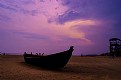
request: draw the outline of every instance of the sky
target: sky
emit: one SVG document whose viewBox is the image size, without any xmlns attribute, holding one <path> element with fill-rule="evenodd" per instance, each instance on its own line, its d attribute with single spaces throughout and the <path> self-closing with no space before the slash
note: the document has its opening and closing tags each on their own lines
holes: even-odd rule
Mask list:
<svg viewBox="0 0 121 80">
<path fill-rule="evenodd" d="M 74 50 L 73 55 L 90 54 L 99 54 L 104 53 L 109 51 L 109 39 L 112 38 L 120 38 L 121 40 L 121 0 L 0 0 L 0 52 L 11 53 L 16 53 L 23 54 L 25 51 L 29 53 L 32 52 L 36 53 L 37 52 L 48 54 L 51 54 L 69 49 L 70 46 L 74 46 Z"/>
</svg>

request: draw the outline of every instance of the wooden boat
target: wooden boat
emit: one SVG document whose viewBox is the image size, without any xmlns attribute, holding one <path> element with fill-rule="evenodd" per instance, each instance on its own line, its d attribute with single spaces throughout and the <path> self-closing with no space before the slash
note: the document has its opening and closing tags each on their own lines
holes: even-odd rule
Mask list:
<svg viewBox="0 0 121 80">
<path fill-rule="evenodd" d="M 61 68 L 65 66 L 68 62 L 71 56 L 74 49 L 73 50 L 73 46 L 71 46 L 69 50 L 54 54 L 44 56 L 38 55 L 26 54 L 25 52 L 24 57 L 24 59 L 26 63 L 32 64 L 46 68 L 55 68 L 53 69 L 57 68 Z"/>
</svg>

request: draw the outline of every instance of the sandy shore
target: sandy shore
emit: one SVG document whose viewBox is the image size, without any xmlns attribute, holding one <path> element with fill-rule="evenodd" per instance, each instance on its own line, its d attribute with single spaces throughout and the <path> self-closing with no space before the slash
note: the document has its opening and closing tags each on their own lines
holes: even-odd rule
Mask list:
<svg viewBox="0 0 121 80">
<path fill-rule="evenodd" d="M 114 58 L 116 59 L 105 57 L 72 57 L 69 62 L 64 68 L 57 70 L 50 70 L 44 69 L 40 67 L 34 66 L 24 63 L 23 56 L 12 56 L 8 55 L 10 56 L 0 56 L 0 80 L 121 80 L 121 58 Z"/>
</svg>

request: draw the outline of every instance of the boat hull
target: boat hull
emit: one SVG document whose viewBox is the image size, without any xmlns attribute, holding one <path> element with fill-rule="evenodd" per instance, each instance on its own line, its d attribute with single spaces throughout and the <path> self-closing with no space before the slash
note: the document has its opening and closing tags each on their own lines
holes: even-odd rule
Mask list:
<svg viewBox="0 0 121 80">
<path fill-rule="evenodd" d="M 27 54 L 24 55 L 24 59 L 26 63 L 32 64 L 43 67 L 48 68 L 61 68 L 65 66 L 68 62 L 72 54 L 73 50 L 73 48 L 70 48 L 69 50 L 62 52 L 58 53 L 45 56 L 39 56 L 35 55 Z"/>
</svg>

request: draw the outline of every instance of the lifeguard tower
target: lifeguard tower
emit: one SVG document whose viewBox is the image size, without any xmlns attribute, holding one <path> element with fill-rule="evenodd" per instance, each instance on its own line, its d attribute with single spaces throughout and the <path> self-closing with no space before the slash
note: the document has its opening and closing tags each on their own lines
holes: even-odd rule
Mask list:
<svg viewBox="0 0 121 80">
<path fill-rule="evenodd" d="M 121 39 L 116 38 L 112 38 L 108 41 L 110 41 L 110 56 L 114 56 L 118 57 L 121 56 Z"/>
</svg>

